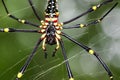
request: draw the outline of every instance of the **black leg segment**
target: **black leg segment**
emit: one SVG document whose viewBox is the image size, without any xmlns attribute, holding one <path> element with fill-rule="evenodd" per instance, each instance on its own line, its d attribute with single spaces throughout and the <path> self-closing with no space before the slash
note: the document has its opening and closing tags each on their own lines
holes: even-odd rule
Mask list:
<svg viewBox="0 0 120 80">
<path fill-rule="evenodd" d="M 60 42 L 60 47 L 61 45 L 62 52 L 65 62 L 68 74 L 69 80 L 74 80 L 72 72 L 70 68 L 70 67 L 67 56 L 66 55 L 66 54 L 63 42 L 62 40 L 58 41 Z"/>
<path fill-rule="evenodd" d="M 39 39 L 32 52 L 28 58 L 23 66 L 20 71 L 17 75 L 16 80 L 19 80 L 22 76 L 30 63 L 32 59 L 35 54 L 36 51 L 40 44 L 42 40 L 40 39 Z"/>
<path fill-rule="evenodd" d="M 31 6 L 34 13 L 36 17 L 40 22 L 41 20 L 41 19 L 38 15 L 36 11 L 34 6 L 33 5 L 32 0 L 28 0 L 30 5 Z"/>
<path fill-rule="evenodd" d="M 7 15 L 11 18 L 23 24 L 27 24 L 35 27 L 39 27 L 39 25 L 32 23 L 23 19 L 20 19 L 10 14 L 5 4 L 4 0 L 2 0 L 2 2 L 6 11 Z"/>
<path fill-rule="evenodd" d="M 68 35 L 64 33 L 62 33 L 62 36 L 66 37 L 68 39 L 79 46 L 85 50 L 90 54 L 94 55 L 102 65 L 103 67 L 107 72 L 110 78 L 110 80 L 113 80 L 113 76 L 112 73 L 108 67 L 105 63 L 99 56 L 95 51 L 88 47 L 79 42 L 78 42 L 74 39 L 72 38 Z"/>
<path fill-rule="evenodd" d="M 25 29 L 21 29 L 9 28 L 2 28 L 4 29 L 0 29 L 0 32 L 24 32 L 35 33 L 39 33 L 39 30 L 31 30 Z"/>
</svg>

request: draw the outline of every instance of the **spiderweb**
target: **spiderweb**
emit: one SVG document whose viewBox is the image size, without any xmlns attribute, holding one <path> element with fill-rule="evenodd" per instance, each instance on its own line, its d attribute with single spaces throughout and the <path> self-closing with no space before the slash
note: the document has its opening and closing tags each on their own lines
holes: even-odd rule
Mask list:
<svg viewBox="0 0 120 80">
<path fill-rule="evenodd" d="M 120 78 L 119 72 L 120 68 L 119 60 L 120 60 L 119 46 L 120 42 L 120 35 L 119 37 L 120 31 L 119 14 L 120 9 L 116 8 L 104 19 L 102 23 L 88 28 L 80 29 L 64 30 L 64 33 L 65 32 L 74 38 L 78 41 L 82 41 L 81 42 L 95 50 L 110 68 L 113 73 L 115 80 L 119 80 Z M 16 75 L 27 58 L 32 50 L 37 40 L 40 36 L 39 34 L 23 33 L 0 33 L 1 38 L 0 39 L 0 45 L 1 43 L 0 50 L 1 51 L 0 56 L 1 56 L 0 61 L 1 66 L 0 67 L 0 79 L 3 80 L 15 80 Z M 55 57 L 51 57 L 51 54 L 54 48 L 54 45 L 52 49 L 48 44 L 48 59 L 44 59 L 44 55 L 42 50 L 40 46 L 37 52 L 25 73 L 21 79 L 19 80 L 68 80 L 67 74 L 64 63 L 62 54 L 61 53 L 61 49 L 59 49 Z M 63 37 L 68 58 L 75 80 L 109 80 L 107 74 L 98 61 L 94 56 L 90 55 L 82 49 L 73 43 L 68 40 L 64 38 Z M 67 0 L 63 1 L 59 1 L 60 19 L 60 21 L 63 21 L 68 20 L 83 12 L 88 9 L 93 2 L 92 2 L 88 0 L 76 0 L 76 2 L 73 0 Z M 19 6 L 18 3 L 15 8 L 15 6 L 11 6 L 11 2 L 16 4 L 15 0 L 11 1 L 5 1 L 8 7 L 10 12 L 14 15 L 19 17 L 25 19 L 38 23 L 33 14 L 31 8 L 28 3 L 27 1 L 23 0 L 20 1 Z M 0 13 L 0 27 L 6 27 L 12 26 L 12 27 L 24 29 L 25 28 L 29 28 L 33 29 L 35 27 L 30 27 L 26 25 L 20 24 L 13 20 L 8 18 L 4 12 Z M 83 17 L 80 19 L 73 22 L 66 26 L 73 25 L 79 23 L 85 23 L 89 22 L 98 18 L 103 15 L 107 9 L 108 8 L 105 9 L 102 15 L 101 14 L 95 17 L 87 16 Z M 33 1 L 35 5 L 34 5 L 38 11 L 38 13 L 40 9 L 44 10 L 44 6 L 46 1 L 42 0 L 44 2 L 40 2 L 37 0 Z M 38 6 L 43 6 L 43 7 L 39 9 Z M 65 4 L 69 2 L 68 6 Z M 3 5 L 2 7 L 3 12 L 4 10 Z M 90 31 L 95 29 L 95 34 L 94 31 Z M 81 3 L 87 3 L 84 5 Z M 99 1 L 95 3 L 97 3 L 101 0 L 97 0 Z M 42 13 L 39 14 L 44 14 L 41 10 Z M 28 12 L 32 12 L 30 13 L 28 15 Z M 99 10 L 97 14 L 98 14 L 100 10 Z M 21 3 L 23 6 L 20 5 Z M 22 3 L 25 2 L 24 4 Z M 80 4 L 79 6 L 77 5 Z"/>
</svg>

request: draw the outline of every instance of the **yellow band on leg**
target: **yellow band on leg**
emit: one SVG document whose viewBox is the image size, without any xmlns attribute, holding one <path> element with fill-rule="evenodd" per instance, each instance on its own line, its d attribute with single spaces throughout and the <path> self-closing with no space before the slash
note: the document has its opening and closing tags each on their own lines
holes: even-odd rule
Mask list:
<svg viewBox="0 0 120 80">
<path fill-rule="evenodd" d="M 113 80 L 113 76 L 110 76 L 110 80 Z"/>
<path fill-rule="evenodd" d="M 18 21 L 24 24 L 25 22 L 25 20 L 18 19 Z"/>
<path fill-rule="evenodd" d="M 9 32 L 9 28 L 4 28 L 4 32 Z"/>
<path fill-rule="evenodd" d="M 97 10 L 97 6 L 93 6 L 92 8 L 94 11 Z"/>
<path fill-rule="evenodd" d="M 21 78 L 23 74 L 20 72 L 17 74 L 17 78 Z"/>
<path fill-rule="evenodd" d="M 74 80 L 74 78 L 70 78 L 69 80 Z"/>
<path fill-rule="evenodd" d="M 94 50 L 90 49 L 89 52 L 90 54 L 94 54 Z"/>
<path fill-rule="evenodd" d="M 80 24 L 80 28 L 83 28 L 85 25 L 84 24 Z"/>
</svg>

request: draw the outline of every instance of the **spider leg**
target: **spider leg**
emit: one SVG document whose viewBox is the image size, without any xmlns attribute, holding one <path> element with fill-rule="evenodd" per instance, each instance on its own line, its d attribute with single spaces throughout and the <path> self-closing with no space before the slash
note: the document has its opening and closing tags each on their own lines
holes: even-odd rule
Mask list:
<svg viewBox="0 0 120 80">
<path fill-rule="evenodd" d="M 80 28 L 87 27 L 91 25 L 94 25 L 101 22 L 113 9 L 118 5 L 118 2 L 114 4 L 108 11 L 109 12 L 107 12 L 99 19 L 93 21 L 87 24 L 78 24 L 74 26 L 68 27 L 63 27 L 63 29 L 69 29 L 76 28 Z"/>
<path fill-rule="evenodd" d="M 42 50 L 43 48 L 45 58 L 47 58 L 47 54 L 46 45 L 46 38 L 44 38 L 43 41 L 42 46 Z"/>
<path fill-rule="evenodd" d="M 0 32 L 25 32 L 36 33 L 40 33 L 39 30 L 31 30 L 25 29 L 21 29 L 9 28 L 2 28 L 4 29 L 0 29 Z"/>
<path fill-rule="evenodd" d="M 41 38 L 39 41 L 38 39 L 38 41 L 34 48 L 32 52 L 29 56 L 25 63 L 21 69 L 20 72 L 18 72 L 16 79 L 17 80 L 19 80 L 23 75 L 25 71 L 30 63 L 32 59 L 35 54 L 36 51 L 42 40 Z"/>
<path fill-rule="evenodd" d="M 35 24 L 25 20 L 21 19 L 18 18 L 10 14 L 5 4 L 4 0 L 2 0 L 2 2 L 4 6 L 6 12 L 9 17 L 23 24 L 27 24 L 35 27 L 39 27 L 39 25 Z"/>
<path fill-rule="evenodd" d="M 41 19 L 38 15 L 36 11 L 34 6 L 33 5 L 32 0 L 28 0 L 30 5 L 31 6 L 34 13 L 36 17 L 40 22 L 41 20 Z"/>
<path fill-rule="evenodd" d="M 62 40 L 59 40 L 62 51 L 62 53 L 64 57 L 65 63 L 67 69 L 69 80 L 74 80 L 72 72 L 68 61 L 68 58 L 67 58 L 65 50 L 64 45 Z"/>
<path fill-rule="evenodd" d="M 54 51 L 53 52 L 52 57 L 54 57 L 56 53 L 59 48 L 59 41 L 56 37 L 56 45 L 57 45 Z"/>
<path fill-rule="evenodd" d="M 105 1 L 95 6 L 93 6 L 90 8 L 85 12 L 81 14 L 76 17 L 64 22 L 63 23 L 63 24 L 67 24 L 83 16 L 94 11 L 95 11 L 104 5 L 113 1 L 114 0 L 105 0 Z"/>
<path fill-rule="evenodd" d="M 90 54 L 94 55 L 102 65 L 103 67 L 107 72 L 110 78 L 110 80 L 113 80 L 113 76 L 112 73 L 108 67 L 105 63 L 99 56 L 95 51 L 88 47 L 79 42 L 78 42 L 72 38 L 68 35 L 64 33 L 62 33 L 62 36 L 66 37 L 68 39 L 74 43 L 81 47 L 85 50 Z"/>
</svg>

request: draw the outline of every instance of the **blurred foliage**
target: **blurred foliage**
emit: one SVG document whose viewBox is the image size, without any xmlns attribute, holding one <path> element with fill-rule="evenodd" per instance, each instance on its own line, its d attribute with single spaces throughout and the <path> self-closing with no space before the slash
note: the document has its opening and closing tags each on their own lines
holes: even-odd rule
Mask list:
<svg viewBox="0 0 120 80">
<path fill-rule="evenodd" d="M 113 12 L 116 13 L 120 12 L 120 8 L 119 10 L 120 5 L 119 5 L 115 8 L 118 10 L 113 10 L 103 21 L 102 23 L 96 25 L 91 26 L 87 28 L 82 29 L 78 29 L 64 30 L 64 32 L 65 32 L 74 38 L 78 41 L 83 43 L 88 46 L 92 48 L 96 51 L 109 67 L 113 73 L 115 79 L 113 80 L 120 80 L 120 53 L 119 51 L 120 37 L 117 37 L 117 39 L 107 35 L 103 28 L 102 24 L 104 21 L 108 24 L 111 24 L 113 29 L 111 32 L 108 32 L 113 36 L 118 33 L 120 32 L 119 28 L 114 31 L 114 26 L 119 26 L 120 22 L 116 24 L 111 21 L 112 19 L 116 18 L 120 19 L 120 15 L 116 17 L 115 18 L 116 14 L 111 15 Z M 0 80 L 15 80 L 16 75 L 19 71 L 20 69 L 23 65 L 28 56 L 31 52 L 35 44 L 40 37 L 41 35 L 33 33 L 0 33 Z M 55 46 L 52 47 L 48 45 L 48 59 L 45 59 L 44 56 L 43 52 L 40 46 L 37 52 L 29 66 L 26 71 L 24 75 L 20 80 L 68 80 L 66 69 L 64 64 L 63 57 L 61 53 L 61 49 L 59 49 L 55 57 L 51 57 L 52 53 L 53 50 Z M 75 80 L 109 80 L 108 76 L 106 72 L 94 56 L 90 55 L 82 49 L 73 43 L 63 37 L 64 42 L 66 50 L 69 60 L 72 71 L 75 78 Z M 91 6 L 99 3 L 105 0 L 58 0 L 60 15 L 60 19 L 59 17 L 60 22 L 62 22 L 70 19 L 76 16 L 85 11 Z M 40 23 L 36 18 L 28 2 L 28 0 L 4 0 L 10 13 L 18 17 L 18 18 L 25 19 L 37 24 L 41 24 Z M 34 27 L 16 22 L 16 21 L 8 17 L 3 6 L 2 2 L 0 0 L 0 28 L 9 27 L 11 27 L 19 29 L 35 29 Z M 104 14 L 116 1 L 120 2 L 119 0 L 114 0 L 114 2 L 104 6 L 95 12 L 89 14 L 65 26 L 71 26 L 75 24 L 82 23 L 87 23 L 98 18 Z M 43 20 L 44 18 L 44 12 L 47 2 L 47 0 L 33 0 L 33 2 L 39 15 Z M 107 26 L 107 29 L 109 29 L 109 26 Z M 116 43 L 117 45 L 113 44 L 111 43 Z"/>
</svg>

